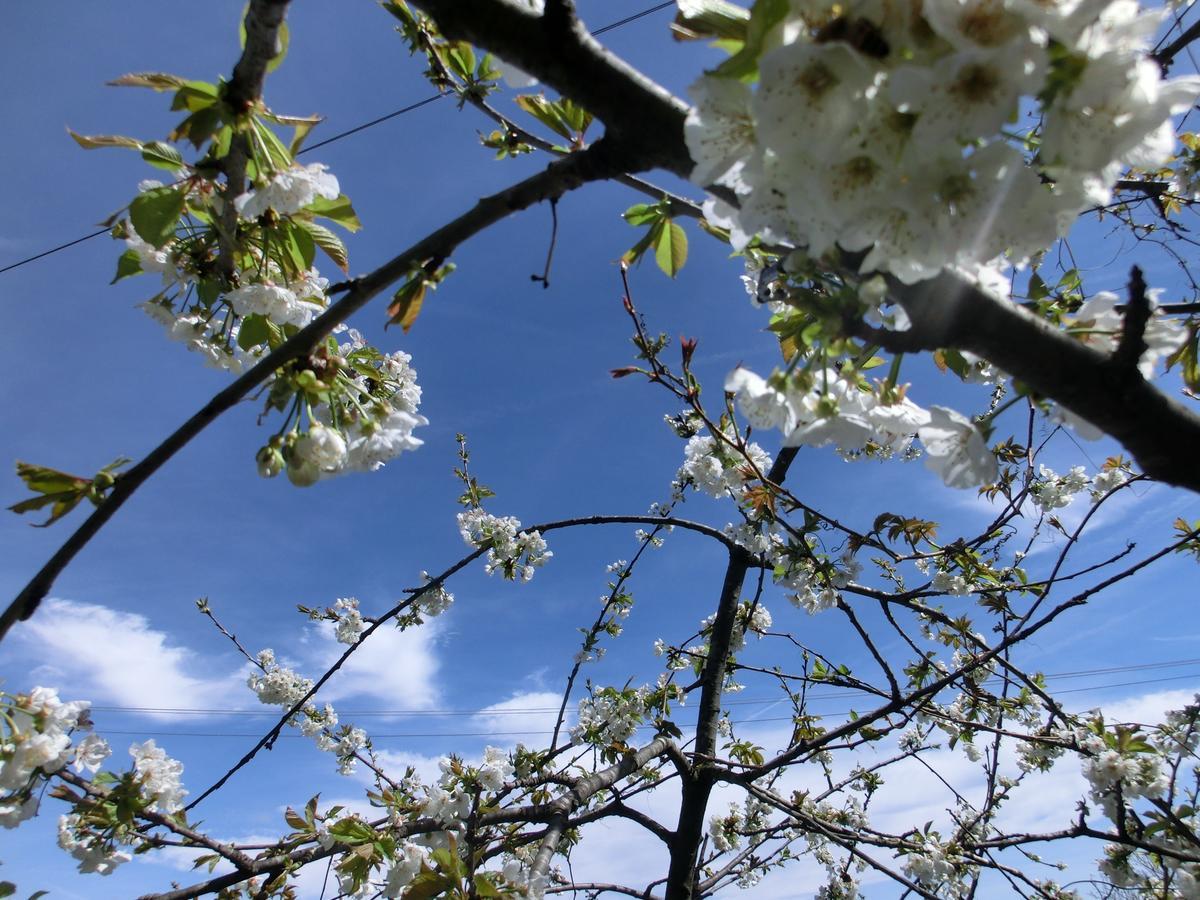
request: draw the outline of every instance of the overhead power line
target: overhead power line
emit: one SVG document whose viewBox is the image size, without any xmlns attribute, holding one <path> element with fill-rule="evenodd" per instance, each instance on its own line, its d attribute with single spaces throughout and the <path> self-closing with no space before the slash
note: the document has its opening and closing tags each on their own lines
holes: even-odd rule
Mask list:
<svg viewBox="0 0 1200 900">
<path fill-rule="evenodd" d="M 432 732 L 371 733 L 371 740 L 396 739 L 450 738 L 475 737 L 534 737 L 554 734 L 552 728 L 546 730 Z M 211 738 L 262 738 L 261 732 L 205 732 L 98 729 L 102 735 Z M 1195 673 L 1160 678 L 1121 682 L 1068 689 L 1056 692 L 1056 696 L 1070 694 L 1169 682 L 1197 678 Z M 793 716 L 763 716 L 731 722 L 733 727 L 765 723 L 793 721 Z M 833 712 L 822 712 L 822 716 L 830 717 L 850 715 L 852 709 Z M 305 736 L 294 732 L 284 732 L 278 737 L 291 738 L 301 738 Z M 652 723 L 637 726 L 637 730 L 645 730 L 655 727 Z"/>
<path fill-rule="evenodd" d="M 558 712 L 559 705 L 540 707 L 516 707 L 501 709 L 484 708 L 472 709 L 382 709 L 339 709 L 339 714 L 346 717 L 470 717 L 482 716 L 531 715 Z M 94 711 L 126 713 L 208 715 L 238 717 L 274 717 L 279 714 L 273 710 L 247 710 L 223 708 L 195 708 L 94 705 L 90 708 Z M 1047 680 L 1064 680 L 1091 676 L 1166 669 L 1200 665 L 1200 658 L 1194 658 L 1044 674 Z M 846 689 L 841 691 L 809 694 L 806 699 L 810 701 L 844 699 L 867 692 L 851 689 Z M 727 706 L 767 705 L 783 701 L 780 697 L 763 698 L 741 698 L 725 701 Z M 1079 688 L 1057 693 L 1069 693 L 1093 688 Z M 983 683 L 998 683 L 1000 679 L 992 678 Z M 1190 675 L 1172 676 L 1184 679 Z"/>
<path fill-rule="evenodd" d="M 297 152 L 297 156 L 310 152 L 371 128 L 390 120 L 414 111 L 443 98 L 447 94 L 435 94 L 310 145 Z M 105 228 L 48 249 L 0 268 L 0 275 L 99 236 L 109 233 L 109 229 Z M 646 9 L 596 29 L 591 33 L 597 36 L 624 26 L 644 17 L 677 5 L 675 0 L 671 0 Z"/>
</svg>

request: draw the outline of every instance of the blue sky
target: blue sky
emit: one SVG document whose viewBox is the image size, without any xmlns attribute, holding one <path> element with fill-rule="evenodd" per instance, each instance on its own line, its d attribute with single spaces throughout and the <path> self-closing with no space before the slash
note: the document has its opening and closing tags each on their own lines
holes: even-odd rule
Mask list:
<svg viewBox="0 0 1200 900">
<path fill-rule="evenodd" d="M 3 644 L 0 671 L 7 689 L 56 684 L 65 698 L 90 698 L 120 760 L 128 743 L 152 736 L 186 764 L 185 781 L 195 793 L 212 781 L 270 724 L 244 685 L 245 665 L 193 608 L 200 596 L 252 650 L 269 646 L 314 676 L 337 646 L 293 611 L 355 595 L 370 612 L 385 609 L 427 569 L 437 572 L 465 553 L 455 523 L 455 432 L 469 435 L 474 472 L 497 492 L 488 509 L 532 523 L 591 513 L 639 513 L 666 496 L 683 447 L 662 423 L 670 397 L 632 379 L 612 381 L 607 370 L 632 362 L 616 259 L 637 237 L 618 214 L 642 198 L 619 186 L 597 185 L 563 198 L 550 290 L 529 281 L 542 267 L 549 234 L 549 210 L 532 208 L 456 253 L 457 272 L 429 301 L 411 334 L 383 330 L 383 306 L 370 307 L 351 322 L 383 347 L 410 352 L 424 390 L 425 446 L 371 475 L 347 476 L 303 490 L 256 476 L 252 454 L 267 436 L 251 403 L 231 411 L 167 465 L 61 576 L 44 610 Z M 156 174 L 131 153 L 80 150 L 64 130 L 157 138 L 175 123 L 162 94 L 104 87 L 104 81 L 129 71 L 166 71 L 210 80 L 231 70 L 241 0 L 191 5 L 131 2 L 13 6 L 0 42 L 7 134 L 0 160 L 10 177 L 0 215 L 0 266 L 87 232 Z M 477 754 L 485 744 L 537 740 L 606 580 L 605 565 L 636 550 L 631 527 L 552 535 L 553 560 L 528 586 L 504 583 L 472 570 L 456 579 L 454 610 L 421 632 L 382 634 L 330 688 L 329 699 L 378 736 L 375 747 L 423 766 L 444 751 Z M 12 359 L 0 384 L 0 460 L 26 460 L 88 474 L 119 455 L 140 458 L 226 381 L 161 336 L 160 327 L 134 307 L 155 289 L 147 277 L 108 286 L 121 247 L 102 237 L 0 276 L 0 318 Z M 491 124 L 445 99 L 318 151 L 305 160 L 330 164 L 366 226 L 349 240 L 352 272 L 367 271 L 475 201 L 541 166 L 538 159 L 494 162 L 475 136 Z M 371 3 L 307 3 L 292 9 L 290 58 L 268 81 L 267 100 L 276 111 L 327 116 L 314 141 L 431 95 L 386 15 Z M 1065 672 L 1192 658 L 1199 634 L 1191 565 L 1174 559 L 1038 636 L 1024 651 L 1028 667 Z M 632 273 L 632 290 L 652 329 L 699 337 L 697 371 L 712 397 L 735 362 L 767 370 L 778 354 L 737 280 L 741 264 L 691 226 L 692 259 L 674 282 L 647 264 Z M 625 636 L 587 675 L 600 684 L 654 679 L 653 638 L 682 641 L 712 609 L 723 559 L 699 538 L 676 533 L 640 567 L 632 586 L 638 602 Z M 942 520 L 946 534 L 987 522 L 992 511 L 969 493 L 948 491 L 919 464 L 846 464 L 830 451 L 804 450 L 788 481 L 805 500 L 863 528 L 883 509 Z M 271 835 L 283 827 L 281 810 L 321 790 L 328 801 L 361 795 L 361 782 L 336 778 L 331 759 L 287 737 L 199 811 L 215 833 L 232 838 Z M 59 897 L 125 897 L 188 876 L 164 863 L 134 862 L 107 880 L 80 877 L 52 841 L 56 805 L 48 800 L 43 817 L 0 840 L 0 876 Z M 1141 551 L 1157 547 L 1177 515 L 1198 517 L 1195 500 L 1170 489 L 1140 487 L 1106 509 L 1080 565 L 1137 540 Z M 663 11 L 605 36 L 609 45 L 680 94 L 708 57 L 704 48 L 670 42 Z M 1137 710 L 1162 706 L 1156 692 L 1200 686 L 1200 666 L 1064 680 L 1079 708 L 1124 698 Z M 0 597 L 12 597 L 80 520 L 79 512 L 52 529 L 34 529 L 17 516 L 0 517 Z M 837 622 L 803 616 L 774 593 L 765 599 L 778 621 L 853 663 L 862 655 Z M 909 369 L 920 402 L 984 402 L 926 366 Z M 1091 470 L 1116 448 L 1106 442 L 1081 447 L 1059 435 L 1046 460 L 1059 471 L 1081 461 Z M 630 0 L 579 3 L 584 20 L 597 27 L 652 5 Z M 784 729 L 765 702 L 736 707 L 760 718 L 764 744 Z M 693 496 L 682 514 L 722 525 L 730 513 Z M 1097 232 L 1082 232 L 1074 247 L 1102 263 L 1112 255 Z M 225 714 L 128 711 L 132 707 L 225 710 Z M 1098 685 L 1155 678 L 1177 680 L 1100 691 Z M 1102 288 L 1120 281 L 1111 268 L 1088 275 Z M 21 484 L 8 477 L 4 506 L 22 498 Z M 655 867 L 639 847 L 627 865 Z M 1146 258 L 1149 271 L 1170 277 L 1163 261 Z M 739 699 L 769 701 L 765 684 Z"/>
</svg>

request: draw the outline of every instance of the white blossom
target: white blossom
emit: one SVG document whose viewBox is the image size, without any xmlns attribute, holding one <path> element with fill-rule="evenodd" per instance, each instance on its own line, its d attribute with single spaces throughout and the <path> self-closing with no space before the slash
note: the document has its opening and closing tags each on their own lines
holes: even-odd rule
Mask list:
<svg viewBox="0 0 1200 900">
<path fill-rule="evenodd" d="M 320 198 L 332 200 L 339 196 L 340 188 L 336 177 L 327 173 L 327 166 L 318 163 L 305 166 L 295 166 L 276 173 L 266 185 L 238 196 L 233 202 L 240 216 L 249 219 L 257 219 L 270 209 L 281 215 L 287 215 L 297 212 Z"/>
<path fill-rule="evenodd" d="M 993 482 L 997 476 L 998 466 L 995 458 L 989 451 L 981 433 L 965 416 L 951 409 L 934 405 L 930 410 L 931 421 L 918 429 L 918 435 L 925 449 L 927 467 L 936 472 L 949 487 L 970 488 Z"/>
<path fill-rule="evenodd" d="M 153 739 L 143 743 L 131 745 L 129 752 L 134 759 L 136 776 L 141 794 L 148 802 L 147 809 L 173 813 L 182 808 L 182 800 L 189 792 L 182 787 L 180 777 L 183 771 L 182 763 L 167 756 L 165 752 L 155 744 Z"/>
</svg>

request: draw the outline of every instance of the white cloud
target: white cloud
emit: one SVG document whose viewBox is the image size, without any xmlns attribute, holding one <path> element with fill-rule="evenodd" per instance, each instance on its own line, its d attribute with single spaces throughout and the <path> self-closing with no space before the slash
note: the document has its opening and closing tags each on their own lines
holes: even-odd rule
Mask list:
<svg viewBox="0 0 1200 900">
<path fill-rule="evenodd" d="M 388 709 L 423 710 L 436 707 L 440 694 L 437 682 L 440 663 L 435 652 L 440 633 L 437 622 L 416 628 L 400 631 L 390 626 L 381 627 L 363 642 L 339 671 L 321 691 L 319 698 L 333 702 L 352 699 L 370 700 Z M 315 669 L 324 672 L 348 649 L 334 641 L 332 623 L 322 623 L 319 640 L 313 644 Z"/>
<path fill-rule="evenodd" d="M 35 674 L 56 679 L 63 695 L 71 694 L 98 704 L 148 708 L 222 708 L 245 705 L 248 698 L 242 671 L 228 666 L 222 674 L 219 660 L 199 658 L 197 652 L 174 642 L 166 632 L 155 629 L 145 616 L 117 611 L 101 605 L 54 598 L 47 601 L 37 617 L 24 624 L 15 632 L 23 647 L 42 661 Z M 157 718 L 178 718 L 174 713 L 153 713 Z"/>
<path fill-rule="evenodd" d="M 548 743 L 550 735 L 554 728 L 563 694 L 548 691 L 519 692 L 506 700 L 487 706 L 474 717 L 474 725 L 495 734 L 496 741 L 506 746 L 512 746 L 519 742 L 529 745 Z M 572 706 L 568 705 L 564 733 L 573 721 Z"/>
</svg>

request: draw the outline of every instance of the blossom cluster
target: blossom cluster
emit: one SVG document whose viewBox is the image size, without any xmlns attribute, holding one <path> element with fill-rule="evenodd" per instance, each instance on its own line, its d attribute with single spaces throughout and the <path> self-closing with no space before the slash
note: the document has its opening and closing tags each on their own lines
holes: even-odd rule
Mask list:
<svg viewBox="0 0 1200 900">
<path fill-rule="evenodd" d="M 513 580 L 519 575 L 522 581 L 531 581 L 536 568 L 542 567 L 553 555 L 539 531 L 522 531 L 520 521 L 513 517 L 496 517 L 479 508 L 470 508 L 458 514 L 457 519 L 460 533 L 467 544 L 477 549 L 487 548 L 488 556 L 485 568 L 489 575 L 499 571 L 506 579 Z"/>
<path fill-rule="evenodd" d="M 949 898 L 968 897 L 972 892 L 972 874 L 978 869 L 968 865 L 953 845 L 939 841 L 935 835 L 920 835 L 919 849 L 909 852 L 904 858 L 904 872 L 927 889 L 933 889 L 937 896 Z"/>
<path fill-rule="evenodd" d="M 755 471 L 765 474 L 771 465 L 771 458 L 758 444 L 749 442 L 745 445 L 744 456 L 733 449 L 728 442 L 710 436 L 692 435 L 685 448 L 685 461 L 678 471 L 675 481 L 680 486 L 691 485 L 710 496 L 717 498 L 729 496 L 740 497 L 742 489 L 757 478 Z"/>
<path fill-rule="evenodd" d="M 1147 45 L 1164 11 L 1143 11 L 1127 0 L 1085 4 L 996 3 L 989 0 L 931 0 L 847 7 L 818 0 L 791 3 L 747 54 L 761 53 L 743 67 L 736 58 L 695 81 L 685 132 L 697 184 L 732 189 L 739 204 L 709 201 L 709 220 L 730 230 L 739 249 L 756 233 L 769 242 L 805 247 L 814 259 L 835 246 L 862 254 L 861 271 L 886 271 L 909 283 L 932 277 L 948 265 L 973 272 L 1002 256 L 1017 264 L 1053 242 L 1085 206 L 1106 203 L 1118 174 L 1128 165 L 1154 168 L 1170 159 L 1174 140 L 1169 117 L 1186 109 L 1200 92 L 1200 79 L 1190 77 L 1164 82 Z M 1009 123 L 1028 110 L 1040 125 L 1029 140 L 1010 131 Z M 758 74 L 756 88 L 747 83 L 747 69 Z"/>
<path fill-rule="evenodd" d="M 308 407 L 309 428 L 301 433 L 298 416 L 287 436 L 273 438 L 257 455 L 259 475 L 272 478 L 286 468 L 288 479 L 297 486 L 309 486 L 321 480 L 344 473 L 374 471 L 406 450 L 414 450 L 424 442 L 413 435 L 413 430 L 429 423 L 418 411 L 421 395 L 409 354 L 399 350 L 387 355 L 367 345 L 356 331 L 350 330 L 351 341 L 315 361 L 322 370 L 320 378 L 313 369 L 303 370 L 295 380 L 302 391 L 313 391 L 331 401 Z M 335 395 L 344 399 L 342 403 L 332 402 Z"/>
<path fill-rule="evenodd" d="M 651 693 L 647 687 L 618 689 L 613 687 L 605 687 L 594 691 L 591 697 L 581 699 L 578 706 L 577 723 L 570 731 L 573 742 L 604 746 L 626 743 L 645 718 L 646 701 Z"/>
<path fill-rule="evenodd" d="M 73 749 L 71 735 L 76 729 L 91 727 L 87 718 L 90 703 L 86 701 L 61 701 L 54 689 L 36 686 L 29 694 L 0 693 L 0 827 L 13 828 L 37 813 L 40 795 L 39 782 L 62 768 L 74 758 L 77 768 L 94 771 L 107 755 L 107 744 L 91 735 Z"/>
<path fill-rule="evenodd" d="M 724 390 L 735 395 L 740 409 L 755 427 L 780 429 L 785 447 L 834 445 L 846 455 L 889 456 L 907 451 L 915 435 L 922 441 L 927 465 L 951 487 L 965 488 L 988 484 L 996 478 L 998 467 L 979 427 L 961 414 L 947 407 L 933 406 L 926 410 L 906 397 L 887 396 L 883 385 L 873 389 L 830 368 L 819 372 L 776 373 L 767 379 L 740 367 L 728 375 Z"/>
<path fill-rule="evenodd" d="M 319 750 L 332 753 L 337 757 L 339 774 L 348 775 L 355 770 L 357 753 L 368 744 L 367 734 L 361 729 L 344 724 L 338 729 L 339 719 L 335 709 L 327 703 L 321 708 L 310 702 L 299 709 L 290 722 L 306 737 L 313 738 Z M 312 690 L 314 681 L 277 662 L 273 649 L 268 648 L 259 652 L 254 662 L 259 669 L 248 676 L 247 684 L 263 704 L 290 710 Z M 357 609 L 357 599 L 340 599 L 333 615 L 339 620 L 334 632 L 350 638 L 350 632 L 363 623 Z M 354 643 L 358 640 L 356 633 L 353 640 L 344 642 Z"/>
<path fill-rule="evenodd" d="M 210 141 L 203 164 L 189 164 L 168 144 L 146 145 L 128 138 L 76 138 L 85 147 L 117 145 L 158 148 L 143 158 L 177 176 L 171 184 L 145 179 L 113 234 L 125 244 L 114 281 L 144 272 L 160 275 L 161 289 L 141 307 L 165 328 L 167 335 L 201 356 L 208 365 L 240 375 L 328 309 L 333 288 L 314 263 L 318 249 L 345 272 L 349 261 L 342 239 L 318 220 L 326 220 L 352 231 L 362 227 L 337 178 L 322 163 L 298 164 L 293 156 L 313 121 L 287 120 L 299 129 L 290 149 L 274 134 L 270 123 L 285 122 L 266 110 L 255 110 L 214 134 L 188 135 L 197 148 Z M 333 337 L 316 346 L 310 355 L 274 372 L 266 403 L 286 415 L 282 428 L 256 456 L 260 474 L 270 478 L 286 470 L 292 482 L 302 487 L 341 472 L 373 471 L 402 452 L 421 446 L 412 431 L 427 422 L 417 411 L 421 394 L 407 354 L 383 354 L 356 335 L 350 345 L 339 346 Z M 179 88 L 175 109 L 185 106 L 200 117 L 219 103 L 220 87 L 163 75 L 131 75 L 121 82 L 162 90 L 166 84 Z M 252 184 L 220 181 L 225 157 L 235 145 L 248 154 L 245 165 L 232 168 L 250 173 Z"/>
</svg>

